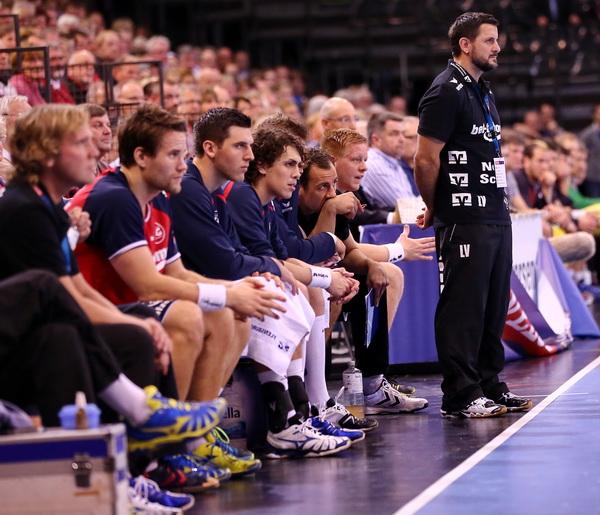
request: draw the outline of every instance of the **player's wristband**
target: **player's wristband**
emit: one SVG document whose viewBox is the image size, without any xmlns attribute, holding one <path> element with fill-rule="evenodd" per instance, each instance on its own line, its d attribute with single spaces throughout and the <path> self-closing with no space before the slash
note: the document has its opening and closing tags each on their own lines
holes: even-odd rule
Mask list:
<svg viewBox="0 0 600 515">
<path fill-rule="evenodd" d="M 197 283 L 199 291 L 198 299 L 197 303 L 200 308 L 205 311 L 213 311 L 221 309 L 226 306 L 226 288 L 224 285 L 203 283 Z"/>
<path fill-rule="evenodd" d="M 389 254 L 388 261 L 391 262 L 398 261 L 403 259 L 405 254 L 403 246 L 397 242 L 395 243 L 386 244 L 384 245 L 387 249 Z"/>
<path fill-rule="evenodd" d="M 309 286 L 327 289 L 331 284 L 332 278 L 332 274 L 331 270 L 322 267 L 310 266 L 312 277 Z"/>
</svg>

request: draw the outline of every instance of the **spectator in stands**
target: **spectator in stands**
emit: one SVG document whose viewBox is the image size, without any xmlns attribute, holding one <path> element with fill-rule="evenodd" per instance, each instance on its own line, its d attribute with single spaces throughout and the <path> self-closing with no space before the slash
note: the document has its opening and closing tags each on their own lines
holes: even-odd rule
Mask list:
<svg viewBox="0 0 600 515">
<path fill-rule="evenodd" d="M 200 108 L 200 114 L 206 113 L 208 111 L 214 108 L 219 107 L 218 99 L 214 89 L 209 89 L 204 91 L 201 95 Z"/>
<path fill-rule="evenodd" d="M 321 125 L 322 125 L 324 133 L 336 129 L 340 128 L 355 129 L 358 119 L 355 108 L 348 100 L 337 97 L 331 97 L 322 106 L 320 110 Z"/>
<path fill-rule="evenodd" d="M 542 127 L 539 112 L 536 110 L 527 110 L 524 115 L 522 122 L 514 124 L 514 129 L 529 138 L 539 138 Z"/>
<path fill-rule="evenodd" d="M 201 103 L 202 97 L 196 86 L 182 86 L 180 94 L 180 101 L 177 110 L 177 114 L 183 118 L 186 123 L 188 148 L 194 148 L 193 126 L 201 114 Z"/>
<path fill-rule="evenodd" d="M 396 95 L 391 97 L 386 106 L 389 111 L 394 113 L 400 116 L 406 116 L 407 112 L 407 103 L 405 97 Z"/>
<path fill-rule="evenodd" d="M 23 59 L 22 64 L 22 73 L 18 73 L 12 76 L 8 82 L 8 85 L 14 87 L 17 94 L 27 97 L 28 101 L 31 106 L 41 105 L 47 103 L 42 95 L 40 88 L 45 82 L 43 57 L 41 51 L 29 51 L 22 54 Z"/>
<path fill-rule="evenodd" d="M 581 187 L 582 192 L 586 195 L 592 197 L 600 197 L 600 104 L 596 104 L 593 113 L 592 123 L 582 131 L 580 137 L 587 148 L 588 156 L 588 174 Z"/>
<path fill-rule="evenodd" d="M 94 53 L 97 59 L 98 64 L 111 63 L 118 61 L 123 54 L 118 33 L 112 30 L 103 30 L 98 33 L 94 41 Z"/>
<path fill-rule="evenodd" d="M 564 196 L 556 189 L 556 176 L 552 168 L 552 151 L 545 142 L 535 141 L 525 147 L 524 156 L 524 170 L 514 174 L 521 195 L 527 204 L 529 208 L 544 209 L 544 235 L 550 238 L 550 241 L 557 251 L 563 262 L 567 263 L 587 260 L 595 254 L 595 242 L 593 237 L 584 231 L 597 226 L 598 222 L 592 214 L 583 212 L 573 212 L 561 202 L 565 202 Z"/>
<path fill-rule="evenodd" d="M 52 105 L 38 107 L 17 122 L 10 144 L 16 170 L 10 189 L 0 201 L 0 238 L 12 244 L 0 247 L 1 278 L 6 278 L 33 268 L 46 270 L 57 276 L 58 282 L 43 274 L 29 276 L 29 280 L 39 280 L 33 287 L 42 288 L 45 297 L 32 296 L 32 284 L 26 284 L 25 302 L 16 304 L 14 295 L 24 293 L 15 283 L 9 303 L 18 308 L 12 321 L 23 321 L 15 326 L 3 323 L 3 352 L 2 393 L 22 401 L 38 403 L 46 420 L 53 425 L 57 422 L 57 409 L 71 400 L 75 390 L 84 390 L 92 400 L 96 394 L 111 407 L 128 418 L 130 449 L 149 449 L 161 443 L 199 436 L 215 426 L 225 406 L 220 402 L 199 410 L 163 399 L 153 387 L 143 390 L 119 370 L 113 352 L 127 365 L 128 372 L 140 386 L 147 386 L 153 373 L 154 345 L 160 354 L 169 352 L 170 342 L 160 326 L 151 318 L 142 319 L 123 314 L 87 284 L 80 273 L 67 239 L 70 220 L 62 208 L 62 197 L 70 188 L 92 178 L 95 153 L 85 112 L 75 107 Z M 211 413 L 202 431 L 182 431 L 179 416 L 207 414 Z M 19 331 L 20 326 L 31 327 L 31 335 Z M 6 305 L 1 308 L 4 316 L 11 307 Z M 45 332 L 39 331 L 41 324 L 47 324 Z M 32 325 L 26 322 L 28 317 L 36 322 Z"/>
<path fill-rule="evenodd" d="M 65 81 L 65 69 L 67 61 L 64 48 L 61 44 L 51 44 L 49 47 L 49 55 L 51 75 L 50 83 L 51 87 L 51 103 L 57 103 L 74 104 L 75 102 Z"/>
<path fill-rule="evenodd" d="M 396 209 L 398 199 L 415 198 L 415 191 L 416 187 L 400 163 L 404 142 L 403 129 L 403 118 L 390 112 L 385 112 L 371 116 L 367 127 L 369 146 L 367 164 L 367 170 L 361 182 L 361 186 L 371 208 L 378 208 L 389 212 L 391 217 Z M 372 223 L 385 223 L 386 220 Z"/>
<path fill-rule="evenodd" d="M 131 55 L 125 55 L 118 60 L 116 65 L 112 69 L 112 76 L 117 85 L 130 81 L 137 81 L 140 77 L 140 65 L 135 64 L 139 59 Z"/>
<path fill-rule="evenodd" d="M 145 103 L 145 98 L 143 89 L 137 81 L 128 81 L 121 84 L 117 84 L 114 89 L 114 94 L 116 102 L 121 105 L 121 114 L 125 117 L 127 117 L 134 113 L 139 106 Z"/>
<path fill-rule="evenodd" d="M 95 72 L 95 68 L 96 60 L 93 54 L 87 50 L 79 50 L 72 53 L 67 62 L 67 68 L 65 81 L 71 95 L 76 104 L 86 103 L 87 99 L 88 89 L 96 77 Z"/>
<path fill-rule="evenodd" d="M 106 109 L 99 105 L 95 104 L 84 104 L 82 107 L 86 110 L 89 116 L 89 120 L 92 137 L 92 141 L 98 152 L 96 168 L 96 176 L 110 168 L 108 157 L 111 150 L 113 137 L 111 124 Z"/>
<path fill-rule="evenodd" d="M 163 89 L 164 109 L 172 113 L 176 112 L 180 102 L 180 90 L 179 85 L 168 82 L 164 82 L 163 85 Z M 153 80 L 145 84 L 143 89 L 146 102 L 159 106 L 161 105 L 160 90 L 160 84 L 158 80 Z"/>
<path fill-rule="evenodd" d="M 345 244 L 346 251 L 342 266 L 355 273 L 360 282 L 359 294 L 344 309 L 351 312 L 352 333 L 355 337 L 355 348 L 358 367 L 363 370 L 366 414 L 408 412 L 422 409 L 427 406 L 427 400 L 418 398 L 410 398 L 398 390 L 398 386 L 384 377 L 388 366 L 388 348 L 387 329 L 392 323 L 402 295 L 403 277 L 401 270 L 390 262 L 400 259 L 432 259 L 426 255 L 434 250 L 433 238 L 409 240 L 407 227 L 397 242 L 387 245 L 367 245 L 357 243 L 351 233 L 347 222 L 361 210 L 354 193 L 360 185 L 360 180 L 364 174 L 368 148 L 364 137 L 351 129 L 338 129 L 325 134 L 321 148 L 335 159 L 336 166 L 325 169 L 316 166 L 305 169 L 301 177 L 299 223 L 307 236 L 324 231 L 334 232 Z M 378 313 L 380 327 L 367 346 L 363 340 L 366 336 L 366 317 L 365 296 L 372 288 L 374 297 L 373 301 L 376 306 L 382 301 Z M 332 308 L 332 320 L 336 319 L 339 312 L 334 316 Z M 335 169 L 342 163 L 338 175 Z M 410 393 L 415 391 L 411 386 Z"/>
<path fill-rule="evenodd" d="M 154 60 L 159 61 L 164 64 L 166 63 L 168 55 L 170 51 L 170 42 L 168 38 L 164 36 L 154 36 L 148 39 L 146 43 L 146 58 L 149 60 Z"/>
<path fill-rule="evenodd" d="M 17 95 L 12 96 L 7 96 L 0 98 L 0 115 L 3 119 L 5 124 L 4 138 L 0 140 L 3 144 L 2 157 L 10 162 L 11 160 L 10 154 L 7 143 L 10 139 L 14 131 L 15 124 L 17 120 L 26 114 L 31 110 L 31 106 L 25 96 Z"/>
<path fill-rule="evenodd" d="M 556 110 L 553 104 L 547 103 L 542 103 L 539 107 L 539 118 L 541 127 L 540 131 L 540 135 L 548 138 L 552 138 L 558 135 L 563 129 L 559 125 L 556 119 Z"/>
</svg>

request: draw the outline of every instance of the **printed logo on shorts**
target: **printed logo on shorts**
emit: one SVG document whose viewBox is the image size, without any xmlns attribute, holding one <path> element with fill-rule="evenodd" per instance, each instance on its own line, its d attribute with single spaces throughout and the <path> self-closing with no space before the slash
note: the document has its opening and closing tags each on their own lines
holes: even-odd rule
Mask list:
<svg viewBox="0 0 600 515">
<path fill-rule="evenodd" d="M 461 258 L 468 258 L 470 255 L 470 244 L 460 244 L 459 247 L 459 254 Z"/>
</svg>

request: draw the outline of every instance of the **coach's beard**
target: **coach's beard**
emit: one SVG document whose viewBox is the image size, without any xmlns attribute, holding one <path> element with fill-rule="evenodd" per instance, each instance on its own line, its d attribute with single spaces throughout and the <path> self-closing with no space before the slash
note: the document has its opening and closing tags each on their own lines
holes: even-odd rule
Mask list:
<svg viewBox="0 0 600 515">
<path fill-rule="evenodd" d="M 492 63 L 488 60 L 473 59 L 472 63 L 483 72 L 486 72 L 491 71 L 497 68 L 498 65 L 496 61 L 496 63 Z"/>
</svg>

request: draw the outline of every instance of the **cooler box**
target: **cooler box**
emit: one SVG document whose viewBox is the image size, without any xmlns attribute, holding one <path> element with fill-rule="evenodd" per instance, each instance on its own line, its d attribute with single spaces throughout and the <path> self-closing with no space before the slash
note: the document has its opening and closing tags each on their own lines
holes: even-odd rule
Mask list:
<svg viewBox="0 0 600 515">
<path fill-rule="evenodd" d="M 0 436 L 0 511 L 3 515 L 14 514 L 54 514 L 119 515 L 128 513 L 127 443 L 124 424 L 115 424 L 87 430 L 49 429 L 41 432 Z"/>
</svg>

